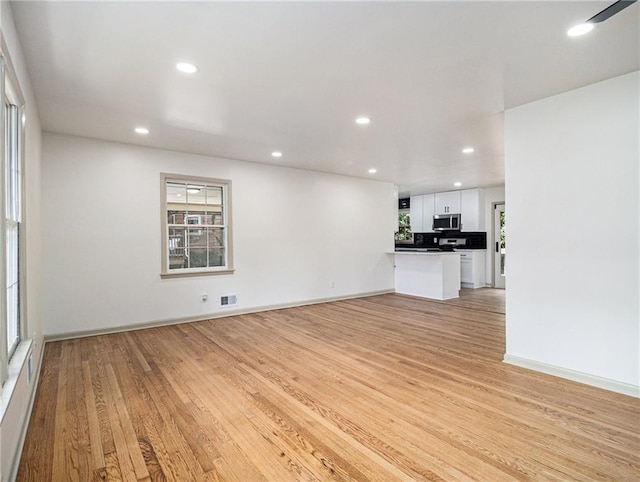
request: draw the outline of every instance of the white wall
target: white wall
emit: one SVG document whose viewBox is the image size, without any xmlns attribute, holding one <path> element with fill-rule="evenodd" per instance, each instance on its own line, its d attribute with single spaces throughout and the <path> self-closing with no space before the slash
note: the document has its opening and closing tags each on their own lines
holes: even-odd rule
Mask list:
<svg viewBox="0 0 640 482">
<path fill-rule="evenodd" d="M 218 306 L 220 295 L 238 294 L 238 311 L 390 290 L 394 288 L 393 257 L 385 253 L 393 250 L 394 188 L 392 184 L 301 170 L 173 152 L 61 135 L 45 134 L 43 145 L 43 232 L 46 242 L 43 251 L 45 335 L 63 335 L 189 317 L 201 317 L 222 312 Z M 161 246 L 160 172 L 230 179 L 232 183 L 232 200 L 235 274 L 160 280 Z M 209 295 L 209 302 L 201 302 L 203 292 Z"/>
<path fill-rule="evenodd" d="M 2 404 L 0 414 L 0 474 L 3 480 L 11 480 L 11 474 L 17 467 L 17 463 L 32 398 L 35 391 L 35 383 L 26 384 L 26 356 L 32 351 L 34 373 L 38 373 L 42 344 L 41 273 L 41 230 L 40 191 L 41 129 L 35 102 L 22 51 L 16 32 L 10 3 L 2 1 L 0 7 L 0 26 L 25 102 L 25 185 L 24 226 L 26 237 L 26 291 L 20 292 L 26 299 L 25 314 L 27 318 L 20 321 L 26 326 L 25 335 L 29 342 L 24 342 L 16 352 L 10 365 L 10 376 L 2 390 Z"/>
<path fill-rule="evenodd" d="M 639 159 L 638 140 L 639 74 L 636 72 L 506 111 L 506 204 L 508 211 L 507 357 L 540 363 L 635 387 L 640 385 L 639 274 Z"/>
</svg>

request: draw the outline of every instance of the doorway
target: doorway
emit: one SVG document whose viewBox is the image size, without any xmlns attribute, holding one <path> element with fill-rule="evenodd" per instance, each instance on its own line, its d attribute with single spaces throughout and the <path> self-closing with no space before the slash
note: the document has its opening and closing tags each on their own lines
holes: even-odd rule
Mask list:
<svg viewBox="0 0 640 482">
<path fill-rule="evenodd" d="M 506 273 L 505 269 L 506 265 L 506 227 L 505 203 L 498 203 L 494 205 L 493 231 L 495 243 L 495 248 L 493 251 L 493 284 L 495 288 L 506 289 Z"/>
</svg>

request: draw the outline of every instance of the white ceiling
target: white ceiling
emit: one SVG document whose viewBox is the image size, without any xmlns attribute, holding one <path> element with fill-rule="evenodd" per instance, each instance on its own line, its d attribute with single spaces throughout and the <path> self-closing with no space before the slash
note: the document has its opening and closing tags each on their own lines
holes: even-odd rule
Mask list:
<svg viewBox="0 0 640 482">
<path fill-rule="evenodd" d="M 503 185 L 504 181 L 503 113 L 505 109 L 640 69 L 638 3 L 601 24 L 593 33 L 581 38 L 567 38 L 566 28 L 586 20 L 614 1 L 554 2 L 253 2 L 12 2 L 12 6 L 44 130 L 242 160 L 255 161 L 389 181 L 399 184 L 402 194 L 451 190 L 455 180 L 467 187 Z M 197 64 L 201 72 L 191 77 L 177 71 L 174 66 L 183 59 Z M 144 138 L 132 132 L 136 125 L 146 125 L 152 132 Z M 373 119 L 369 126 L 357 126 L 353 119 L 364 114 Z M 465 156 L 460 150 L 470 144 L 477 151 Z M 272 150 L 283 151 L 282 159 L 271 158 Z M 379 170 L 374 176 L 366 173 L 371 166 Z"/>
</svg>

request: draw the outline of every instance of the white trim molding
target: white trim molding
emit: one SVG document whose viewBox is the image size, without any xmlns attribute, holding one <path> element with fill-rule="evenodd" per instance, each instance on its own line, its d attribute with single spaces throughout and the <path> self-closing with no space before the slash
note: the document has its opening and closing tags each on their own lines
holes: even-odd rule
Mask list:
<svg viewBox="0 0 640 482">
<path fill-rule="evenodd" d="M 45 335 L 45 342 L 59 341 L 107 334 L 125 332 L 157 327 L 210 320 L 266 311 L 310 305 L 380 295 L 394 293 L 394 290 L 382 290 L 378 291 L 335 297 L 319 298 L 319 299 L 287 303 L 268 305 L 250 308 L 232 309 L 223 309 L 222 311 L 209 314 L 170 319 L 151 321 L 138 324 L 132 324 L 119 326 L 110 328 L 82 331 Z"/>
<path fill-rule="evenodd" d="M 640 398 L 640 386 L 625 383 L 565 368 L 507 354 L 503 356 L 503 362 L 516 366 L 540 372 L 592 386 L 637 398 Z"/>
<path fill-rule="evenodd" d="M 32 361 L 32 368 L 31 378 L 27 383 L 26 393 L 27 401 L 26 407 L 20 413 L 20 419 L 17 434 L 18 438 L 15 447 L 10 448 L 15 451 L 11 456 L 9 460 L 9 480 L 15 480 L 19 466 L 19 464 L 35 400 L 35 396 L 40 377 L 40 370 L 42 363 L 44 352 L 44 341 L 42 340 L 36 343 L 33 339 L 21 341 L 10 364 L 12 376 L 5 384 L 7 388 L 7 399 L 4 400 L 5 393 L 3 391 L 2 416 L 3 420 L 9 405 L 14 396 L 16 385 L 23 382 L 28 375 L 28 365 L 30 356 Z M 6 385 L 9 384 L 11 388 Z"/>
</svg>

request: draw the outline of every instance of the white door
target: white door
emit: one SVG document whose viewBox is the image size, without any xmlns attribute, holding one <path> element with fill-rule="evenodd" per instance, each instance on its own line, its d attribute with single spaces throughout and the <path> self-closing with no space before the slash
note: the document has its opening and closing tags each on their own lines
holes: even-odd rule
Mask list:
<svg viewBox="0 0 640 482">
<path fill-rule="evenodd" d="M 505 217 L 505 204 L 495 204 L 493 225 L 494 227 L 494 240 L 495 240 L 493 252 L 494 266 L 494 274 L 493 279 L 495 288 L 500 288 L 504 289 L 506 285 L 506 276 L 505 272 L 506 258 L 506 240 Z"/>
</svg>

